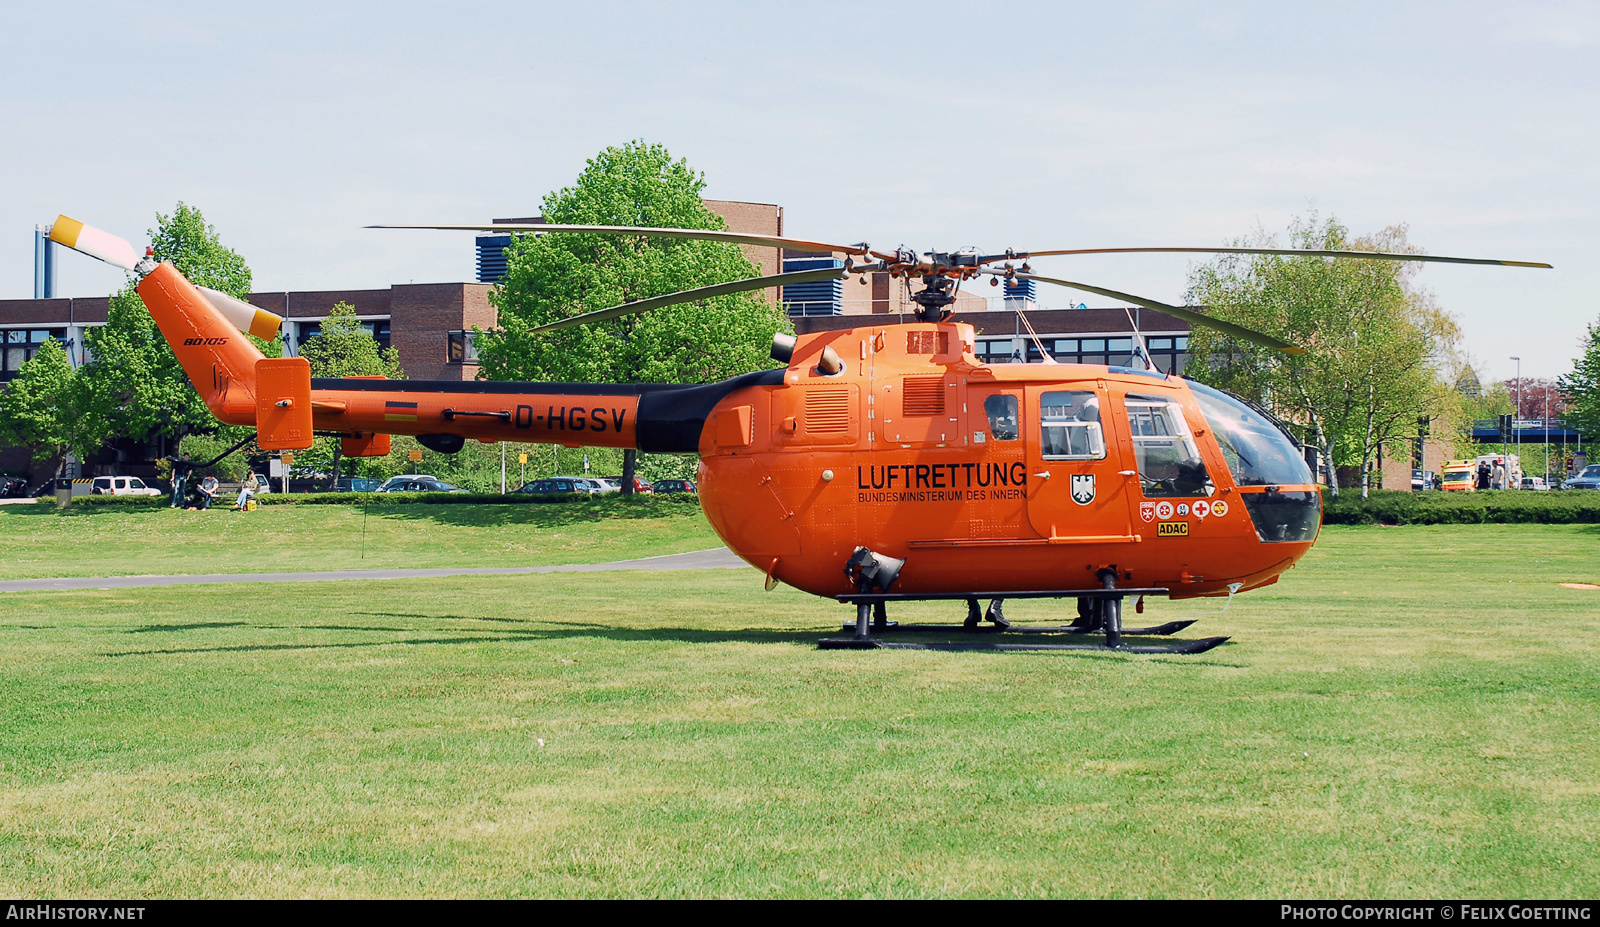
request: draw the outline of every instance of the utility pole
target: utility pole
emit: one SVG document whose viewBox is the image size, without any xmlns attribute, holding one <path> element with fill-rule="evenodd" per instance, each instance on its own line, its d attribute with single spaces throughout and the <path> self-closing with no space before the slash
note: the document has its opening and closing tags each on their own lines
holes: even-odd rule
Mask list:
<svg viewBox="0 0 1600 927">
<path fill-rule="evenodd" d="M 1523 386 L 1520 374 L 1520 356 L 1514 356 L 1509 359 L 1515 360 L 1517 366 L 1516 387 L 1512 424 L 1515 445 L 1520 465 L 1520 431 L 1517 427 L 1517 421 L 1520 417 L 1520 400 L 1522 396 Z M 1509 484 L 1510 468 L 1507 467 L 1507 480 Z"/>
</svg>

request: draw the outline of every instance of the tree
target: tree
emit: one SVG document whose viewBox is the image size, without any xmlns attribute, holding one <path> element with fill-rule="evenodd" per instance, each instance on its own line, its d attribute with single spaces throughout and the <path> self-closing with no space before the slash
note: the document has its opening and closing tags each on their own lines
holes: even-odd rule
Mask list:
<svg viewBox="0 0 1600 927">
<path fill-rule="evenodd" d="M 1236 341 L 1213 330 L 1198 327 L 1190 336 L 1190 373 L 1198 379 L 1260 402 L 1301 429 L 1328 469 L 1330 492 L 1339 493 L 1338 466 L 1359 465 L 1363 497 L 1369 489 L 1368 473 L 1380 447 L 1413 434 L 1419 417 L 1437 415 L 1451 400 L 1436 371 L 1458 337 L 1453 319 L 1435 304 L 1430 294 L 1410 284 L 1417 265 L 1386 261 L 1308 257 L 1226 255 L 1192 272 L 1188 299 L 1225 319 L 1306 347 L 1308 353 L 1296 356 Z M 1290 247 L 1335 250 L 1376 250 L 1420 254 L 1408 241 L 1404 226 L 1390 227 L 1374 236 L 1355 238 L 1334 218 L 1322 223 L 1313 215 L 1290 225 Z M 1275 247 L 1274 237 L 1261 233 L 1254 240 L 1260 247 Z"/>
<path fill-rule="evenodd" d="M 756 276 L 758 271 L 734 244 L 603 235 L 519 235 L 507 253 L 507 274 L 489 297 L 498 310 L 498 329 L 477 335 L 481 378 L 605 382 L 710 382 L 766 367 L 772 335 L 790 323 L 758 294 L 745 293 L 674 306 L 609 322 L 535 335 L 526 333 L 533 326 L 634 300 Z M 706 181 L 683 160 L 674 161 L 665 147 L 637 141 L 604 150 L 591 160 L 573 185 L 545 196 L 542 215 L 551 223 L 723 229 L 725 224 L 699 198 Z M 630 451 L 624 460 L 625 492 L 631 492 L 634 456 Z"/>
<path fill-rule="evenodd" d="M 85 457 L 116 437 L 144 440 L 163 435 L 176 441 L 191 433 L 212 433 L 221 429 L 189 380 L 131 283 L 111 297 L 106 325 L 89 330 L 84 336 L 90 359 L 79 372 L 80 418 L 76 448 Z M 157 214 L 157 228 L 149 231 L 156 261 L 171 261 L 191 282 L 243 299 L 248 296 L 252 276 L 242 257 L 222 244 L 214 228 L 206 224 L 199 210 L 180 202 L 172 215 Z M 281 339 L 269 343 L 251 338 L 269 357 L 282 355 Z M 248 429 L 225 429 L 237 441 Z"/>
<path fill-rule="evenodd" d="M 1600 320 L 1588 327 L 1579 355 L 1574 361 L 1572 372 L 1558 378 L 1562 390 L 1570 399 L 1570 405 L 1567 415 L 1568 424 L 1589 436 L 1600 434 Z"/>
<path fill-rule="evenodd" d="M 59 474 L 61 464 L 71 447 L 76 416 L 74 411 L 75 373 L 63 347 L 56 340 L 49 340 L 42 345 L 33 357 L 21 365 L 17 376 L 0 391 L 0 442 L 29 449 L 35 472 L 48 472 L 53 476 Z"/>
<path fill-rule="evenodd" d="M 396 348 L 383 349 L 364 325 L 356 317 L 355 307 L 345 302 L 339 302 L 332 308 L 316 334 L 301 344 L 299 355 L 309 361 L 312 377 L 382 376 L 392 379 L 404 378 Z M 339 473 L 341 444 L 338 438 L 316 438 L 313 446 L 305 456 L 308 462 L 332 459 L 332 485 L 336 485 Z"/>
<path fill-rule="evenodd" d="M 370 331 L 356 318 L 355 308 L 347 302 L 339 302 L 332 308 L 316 334 L 301 344 L 299 355 L 309 361 L 312 377 L 383 376 L 392 379 L 404 378 L 395 348 L 382 349 Z"/>
</svg>

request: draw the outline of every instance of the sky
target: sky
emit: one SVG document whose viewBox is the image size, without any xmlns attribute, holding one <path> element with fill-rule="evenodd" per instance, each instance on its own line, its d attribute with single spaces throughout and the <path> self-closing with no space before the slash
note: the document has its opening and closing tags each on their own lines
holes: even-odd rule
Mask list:
<svg viewBox="0 0 1600 927">
<path fill-rule="evenodd" d="M 1411 241 L 1433 254 L 1549 261 L 1554 271 L 1431 264 L 1416 277 L 1460 320 L 1466 347 L 1487 377 L 1541 377 L 1568 372 L 1586 327 L 1600 315 L 1600 5 L 1585 3 L 1218 3 L 541 3 L 3 4 L 0 20 L 0 298 L 31 297 L 33 227 L 63 213 L 143 244 L 157 214 L 190 202 L 253 267 L 257 290 L 341 289 L 474 279 L 471 233 L 363 230 L 374 223 L 465 223 L 536 213 L 543 194 L 572 182 L 595 152 L 636 138 L 663 144 L 706 176 L 708 197 L 782 204 L 790 236 L 939 250 L 1224 244 L 1317 211 L 1361 234 L 1404 222 Z M 1044 258 L 1035 269 L 1169 302 L 1182 301 L 1190 262 L 1180 255 Z M 121 284 L 121 273 L 75 254 L 59 255 L 58 295 L 104 295 Z M 1045 306 L 1112 304 L 1099 296 L 1042 293 Z"/>
</svg>

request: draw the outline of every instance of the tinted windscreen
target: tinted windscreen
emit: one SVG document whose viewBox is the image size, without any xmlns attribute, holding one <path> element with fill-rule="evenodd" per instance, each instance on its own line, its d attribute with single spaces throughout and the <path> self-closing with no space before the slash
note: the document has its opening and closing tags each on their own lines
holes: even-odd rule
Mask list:
<svg viewBox="0 0 1600 927">
<path fill-rule="evenodd" d="M 1211 427 L 1236 483 L 1241 486 L 1311 484 L 1313 479 L 1298 447 L 1271 420 L 1232 396 L 1194 381 L 1189 381 L 1191 391 Z"/>
<path fill-rule="evenodd" d="M 1264 542 L 1289 542 L 1314 540 L 1320 526 L 1321 514 L 1320 493 L 1313 491 L 1292 491 L 1288 492 L 1261 492 L 1240 494 L 1260 538 Z"/>
</svg>

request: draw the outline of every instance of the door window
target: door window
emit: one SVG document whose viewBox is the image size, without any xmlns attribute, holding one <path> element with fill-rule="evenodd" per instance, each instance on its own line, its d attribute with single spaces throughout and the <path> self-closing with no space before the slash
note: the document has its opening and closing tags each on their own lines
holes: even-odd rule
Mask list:
<svg viewBox="0 0 1600 927">
<path fill-rule="evenodd" d="M 1009 441 L 1018 439 L 1018 425 L 1019 407 L 1018 398 L 1013 395 L 997 394 L 986 397 L 984 404 L 985 412 L 988 418 L 990 433 L 994 440 Z"/>
<path fill-rule="evenodd" d="M 1058 391 L 1043 393 L 1040 401 L 1041 419 L 1041 445 L 1043 458 L 1049 460 L 1099 460 L 1106 456 L 1098 397 L 1091 391 Z"/>
<path fill-rule="evenodd" d="M 1125 400 L 1138 471 L 1144 495 L 1150 497 L 1209 496 L 1214 492 L 1214 487 L 1178 403 L 1171 398 L 1130 395 Z"/>
</svg>

